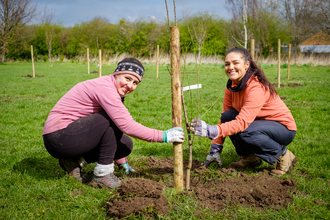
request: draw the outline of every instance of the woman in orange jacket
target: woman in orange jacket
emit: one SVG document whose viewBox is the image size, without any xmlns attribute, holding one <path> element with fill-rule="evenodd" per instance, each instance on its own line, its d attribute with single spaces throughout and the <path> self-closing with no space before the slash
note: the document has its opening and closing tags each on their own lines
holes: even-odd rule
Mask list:
<svg viewBox="0 0 330 220">
<path fill-rule="evenodd" d="M 227 83 L 223 104 L 223 109 L 219 124 L 213 126 L 208 124 L 201 120 L 194 119 L 191 124 L 191 130 L 198 136 L 207 137 L 213 140 L 209 154 L 205 163 L 206 166 L 215 161 L 221 166 L 220 154 L 226 137 L 229 136 L 238 154 L 243 157 L 237 162 L 232 162 L 228 168 L 242 168 L 247 166 L 254 167 L 259 166 L 264 161 L 272 165 L 277 162 L 276 169 L 272 170 L 271 174 L 279 176 L 291 171 L 297 162 L 297 157 L 285 147 L 292 142 L 295 136 L 297 128 L 293 117 L 290 111 L 280 98 L 271 84 L 268 80 L 263 72 L 252 59 L 250 54 L 246 49 L 234 47 L 228 51 L 225 58 L 225 72 L 229 79 Z"/>
</svg>

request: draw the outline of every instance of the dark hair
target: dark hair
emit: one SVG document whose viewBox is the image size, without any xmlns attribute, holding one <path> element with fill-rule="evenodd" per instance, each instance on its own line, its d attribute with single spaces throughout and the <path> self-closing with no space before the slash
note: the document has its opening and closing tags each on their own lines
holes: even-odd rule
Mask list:
<svg viewBox="0 0 330 220">
<path fill-rule="evenodd" d="M 278 93 L 276 91 L 274 88 L 268 80 L 261 68 L 258 67 L 256 63 L 252 60 L 251 56 L 248 50 L 244 48 L 235 47 L 231 49 L 226 53 L 226 57 L 229 53 L 233 53 L 232 52 L 240 54 L 242 59 L 246 62 L 249 61 L 250 65 L 249 68 L 253 73 L 254 79 L 256 79 L 256 77 L 259 81 L 265 88 L 267 90 L 269 89 L 271 96 L 275 96 L 273 95 Z"/>
<path fill-rule="evenodd" d="M 118 63 L 119 64 L 123 62 L 129 62 L 139 65 L 141 67 L 142 67 L 143 70 L 145 70 L 141 62 L 135 58 L 133 57 L 127 57 L 129 58 L 125 58 Z"/>
</svg>

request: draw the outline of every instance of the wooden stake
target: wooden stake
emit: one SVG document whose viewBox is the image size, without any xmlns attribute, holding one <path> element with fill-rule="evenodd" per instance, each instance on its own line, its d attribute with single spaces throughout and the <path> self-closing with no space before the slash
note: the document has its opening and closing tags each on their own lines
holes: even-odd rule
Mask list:
<svg viewBox="0 0 330 220">
<path fill-rule="evenodd" d="M 32 73 L 33 79 L 35 77 L 35 73 L 34 62 L 33 47 L 33 45 L 31 45 L 31 57 L 32 65 L 33 75 Z"/>
<path fill-rule="evenodd" d="M 90 74 L 90 70 L 89 59 L 89 48 L 87 48 L 87 62 L 88 70 L 88 74 Z"/>
<path fill-rule="evenodd" d="M 291 54 L 291 44 L 289 44 L 289 49 L 288 64 L 288 68 L 287 79 L 291 78 L 290 77 L 290 68 Z"/>
<path fill-rule="evenodd" d="M 170 27 L 170 37 L 171 59 L 171 81 L 172 103 L 172 127 L 182 127 L 182 120 L 181 97 L 182 91 L 181 84 L 180 59 L 180 36 L 178 27 L 174 26 L 175 27 Z M 183 187 L 183 158 L 182 143 L 173 142 L 174 158 L 174 176 L 175 188 L 180 191 Z"/>
<path fill-rule="evenodd" d="M 157 73 L 157 77 L 158 79 L 159 65 L 159 45 L 157 45 L 157 51 L 156 55 L 157 53 L 156 58 L 156 64 L 157 68 L 156 73 Z"/>
<path fill-rule="evenodd" d="M 278 39 L 278 88 L 280 88 L 280 69 L 281 59 L 280 61 L 281 57 L 281 41 L 282 40 Z"/>
<path fill-rule="evenodd" d="M 252 60 L 255 60 L 255 40 L 253 39 L 251 39 L 251 56 Z"/>
<path fill-rule="evenodd" d="M 102 63 L 101 50 L 99 50 L 99 77 L 103 76 L 102 75 L 102 71 L 101 73 L 102 69 Z"/>
</svg>

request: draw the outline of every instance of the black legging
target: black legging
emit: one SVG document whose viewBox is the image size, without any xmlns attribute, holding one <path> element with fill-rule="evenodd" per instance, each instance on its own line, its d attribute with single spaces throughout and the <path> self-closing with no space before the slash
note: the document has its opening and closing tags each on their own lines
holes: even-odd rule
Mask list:
<svg viewBox="0 0 330 220">
<path fill-rule="evenodd" d="M 81 118 L 71 123 L 65 128 L 43 136 L 45 146 L 48 152 L 54 157 L 59 159 L 76 158 L 83 157 L 88 163 L 97 162 L 104 165 L 111 164 L 115 160 L 128 156 L 131 152 L 133 148 L 133 143 L 130 137 L 123 135 L 123 133 L 108 116 L 104 110 Z"/>
</svg>

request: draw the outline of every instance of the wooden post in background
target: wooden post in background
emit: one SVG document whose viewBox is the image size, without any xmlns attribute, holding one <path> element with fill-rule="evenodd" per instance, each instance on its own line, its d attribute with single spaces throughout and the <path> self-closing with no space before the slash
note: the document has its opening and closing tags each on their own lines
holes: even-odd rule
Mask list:
<svg viewBox="0 0 330 220">
<path fill-rule="evenodd" d="M 159 45 L 157 45 L 157 50 L 156 55 L 157 53 L 156 58 L 156 67 L 157 65 L 156 69 L 157 77 L 158 79 L 159 65 Z"/>
<path fill-rule="evenodd" d="M 101 73 L 102 69 L 102 62 L 101 51 L 99 48 L 99 77 L 103 76 L 102 75 L 102 71 Z"/>
<path fill-rule="evenodd" d="M 282 40 L 278 39 L 278 88 L 280 88 L 280 72 L 281 58 L 281 41 Z"/>
<path fill-rule="evenodd" d="M 253 39 L 251 39 L 251 56 L 252 60 L 255 60 L 255 40 Z"/>
<path fill-rule="evenodd" d="M 181 83 L 180 60 L 180 38 L 179 27 L 175 26 L 170 28 L 170 38 L 171 60 L 171 81 L 172 103 L 172 127 L 182 127 L 182 111 L 181 98 L 182 90 Z M 174 176 L 175 188 L 180 191 L 183 187 L 183 152 L 182 143 L 173 142 L 174 158 Z"/>
<path fill-rule="evenodd" d="M 35 75 L 34 60 L 34 59 L 33 55 L 34 57 L 33 52 L 33 45 L 31 45 L 31 54 L 32 68 L 33 73 L 32 76 L 34 79 Z"/>
<path fill-rule="evenodd" d="M 289 48 L 288 63 L 288 68 L 287 79 L 291 78 L 290 77 L 290 69 L 291 55 L 291 44 L 289 44 Z"/>
<path fill-rule="evenodd" d="M 90 70 L 89 59 L 89 48 L 87 48 L 87 62 L 88 70 L 88 74 L 90 74 Z"/>
</svg>

